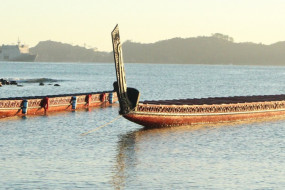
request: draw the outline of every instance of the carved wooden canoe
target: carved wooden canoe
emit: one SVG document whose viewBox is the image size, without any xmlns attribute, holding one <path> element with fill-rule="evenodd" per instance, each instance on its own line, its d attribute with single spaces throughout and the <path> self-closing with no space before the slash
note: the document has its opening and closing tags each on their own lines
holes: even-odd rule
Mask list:
<svg viewBox="0 0 285 190">
<path fill-rule="evenodd" d="M 118 95 L 120 106 L 120 111 L 119 113 L 129 120 L 146 127 L 155 127 L 176 126 L 198 124 L 213 123 L 235 121 L 272 116 L 285 115 L 285 95 L 253 96 L 223 97 L 196 99 L 170 100 L 147 101 L 139 102 L 139 92 L 135 89 L 131 88 L 127 88 L 120 40 L 118 24 L 112 32 L 112 36 L 114 57 L 117 78 L 117 82 L 114 83 L 114 87 Z"/>
<path fill-rule="evenodd" d="M 63 111 L 68 111 L 89 108 L 93 107 L 108 106 L 112 104 L 118 100 L 116 92 L 110 91 L 105 91 L 103 92 L 95 92 L 76 94 L 66 94 L 58 95 L 42 96 L 26 97 L 4 98 L 0 98 L 0 119 L 2 118 L 14 116 L 35 115 L 42 115 L 46 114 L 50 112 Z"/>
<path fill-rule="evenodd" d="M 194 99 L 159 101 L 149 101 L 139 102 L 135 109 L 124 115 L 124 117 L 131 121 L 147 127 L 156 127 L 175 126 L 199 124 L 212 123 L 235 121 L 256 118 L 281 115 L 285 114 L 285 95 L 277 95 L 273 96 L 254 96 L 232 97 L 216 98 Z"/>
</svg>

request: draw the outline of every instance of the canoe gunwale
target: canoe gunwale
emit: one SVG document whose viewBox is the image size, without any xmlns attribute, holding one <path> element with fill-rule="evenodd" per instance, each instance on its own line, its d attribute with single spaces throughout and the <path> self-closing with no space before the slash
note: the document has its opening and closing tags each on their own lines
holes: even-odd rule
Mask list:
<svg viewBox="0 0 285 190">
<path fill-rule="evenodd" d="M 263 110 L 257 111 L 239 112 L 231 112 L 209 113 L 194 114 L 188 113 L 190 114 L 184 113 L 170 113 L 152 112 L 145 112 L 133 111 L 128 114 L 143 115 L 148 115 L 165 116 L 198 116 L 207 116 L 224 115 L 230 115 L 247 114 L 259 113 L 274 112 L 278 112 L 285 111 L 285 109 L 276 109 L 274 110 Z M 128 115 L 127 113 L 126 115 Z"/>
</svg>

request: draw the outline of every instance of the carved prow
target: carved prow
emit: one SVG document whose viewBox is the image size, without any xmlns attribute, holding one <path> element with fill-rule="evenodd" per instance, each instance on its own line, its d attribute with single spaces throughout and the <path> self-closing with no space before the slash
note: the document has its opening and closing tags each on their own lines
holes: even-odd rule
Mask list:
<svg viewBox="0 0 285 190">
<path fill-rule="evenodd" d="M 118 24 L 114 29 L 111 34 L 112 38 L 113 46 L 114 59 L 116 71 L 117 82 L 114 82 L 114 88 L 117 93 L 120 105 L 120 111 L 119 113 L 123 115 L 127 114 L 135 108 L 138 102 L 139 96 L 139 91 L 133 88 L 127 88 L 127 84 L 126 83 L 124 65 L 123 60 L 122 49 L 120 40 Z"/>
</svg>

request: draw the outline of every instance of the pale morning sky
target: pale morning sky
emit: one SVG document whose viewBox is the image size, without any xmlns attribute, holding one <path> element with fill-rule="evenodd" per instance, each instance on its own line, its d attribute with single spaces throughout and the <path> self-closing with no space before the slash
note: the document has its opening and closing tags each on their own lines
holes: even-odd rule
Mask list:
<svg viewBox="0 0 285 190">
<path fill-rule="evenodd" d="M 96 47 L 102 51 L 111 51 L 112 49 L 110 33 L 116 24 L 119 24 L 122 41 L 131 40 L 137 42 L 148 43 L 176 37 L 195 37 L 204 35 L 209 36 L 213 33 L 222 33 L 233 37 L 236 42 L 244 42 L 248 41 L 252 42 L 268 44 L 274 43 L 278 41 L 285 41 L 285 0 L 0 0 L 0 44 L 9 44 L 16 43 L 18 38 L 23 42 L 31 47 L 36 45 L 40 41 L 51 40 L 83 46 L 84 42 L 87 46 Z"/>
</svg>

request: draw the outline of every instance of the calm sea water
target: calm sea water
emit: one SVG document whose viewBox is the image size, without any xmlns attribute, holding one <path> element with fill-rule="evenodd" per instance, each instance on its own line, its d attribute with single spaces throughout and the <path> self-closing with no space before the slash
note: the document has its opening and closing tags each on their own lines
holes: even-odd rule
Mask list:
<svg viewBox="0 0 285 190">
<path fill-rule="evenodd" d="M 75 189 L 79 188 L 100 189 L 285 189 L 285 118 L 243 123 L 229 123 L 221 125 L 210 125 L 147 130 L 122 118 L 108 126 L 86 136 L 80 136 L 80 134 L 93 129 L 108 122 L 118 116 L 118 105 L 106 108 L 97 108 L 90 111 L 79 111 L 32 117 L 0 119 L 0 189 Z M 141 100 L 192 98 L 243 95 L 285 94 L 285 67 L 227 66 L 156 64 L 126 64 L 127 84 L 140 90 L 141 94 Z M 0 77 L 18 81 L 24 87 L 10 86 L 0 87 L 0 98 L 10 97 L 72 93 L 112 90 L 112 84 L 115 79 L 114 64 L 50 63 L 0 63 Z M 46 85 L 40 87 L 38 81 L 44 81 Z M 57 83 L 61 86 L 52 86 Z"/>
</svg>

